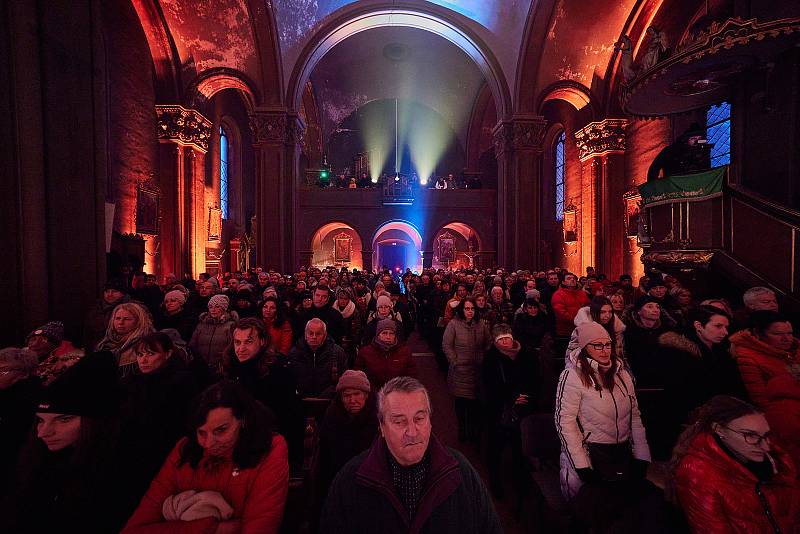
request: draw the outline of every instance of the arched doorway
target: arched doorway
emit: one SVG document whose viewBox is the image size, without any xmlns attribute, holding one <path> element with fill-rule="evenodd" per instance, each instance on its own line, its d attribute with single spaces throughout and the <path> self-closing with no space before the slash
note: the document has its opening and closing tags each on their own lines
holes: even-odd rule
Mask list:
<svg viewBox="0 0 800 534">
<path fill-rule="evenodd" d="M 362 241 L 357 231 L 350 225 L 340 222 L 332 222 L 323 226 L 315 232 L 311 240 L 311 249 L 313 253 L 311 266 L 321 268 L 330 266 L 343 267 L 350 269 L 363 269 L 362 250 Z"/>
<path fill-rule="evenodd" d="M 403 221 L 391 221 L 380 226 L 374 235 L 372 243 L 373 255 L 373 268 L 377 270 L 385 265 L 395 273 L 403 272 L 407 269 L 418 272 L 422 271 L 422 257 L 420 253 L 422 249 L 422 237 L 418 230 L 410 223 Z"/>
<path fill-rule="evenodd" d="M 435 234 L 432 243 L 432 268 L 439 269 L 475 268 L 480 265 L 479 257 L 482 250 L 482 243 L 479 235 L 470 225 L 456 221 L 445 225 Z"/>
</svg>

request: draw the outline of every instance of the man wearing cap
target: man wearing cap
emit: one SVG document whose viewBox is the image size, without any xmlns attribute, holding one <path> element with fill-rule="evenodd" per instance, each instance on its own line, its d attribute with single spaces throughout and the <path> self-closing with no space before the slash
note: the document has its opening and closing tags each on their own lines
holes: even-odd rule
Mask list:
<svg viewBox="0 0 800 534">
<path fill-rule="evenodd" d="M 320 430 L 318 475 L 316 480 L 319 485 L 316 511 L 319 512 L 330 485 L 339 470 L 350 460 L 370 447 L 378 433 L 375 396 L 372 392 L 371 384 L 364 372 L 357 370 L 347 370 L 342 374 L 336 387 L 336 395 L 326 412 Z"/>
<path fill-rule="evenodd" d="M 322 514 L 321 533 L 380 532 L 384 534 L 416 533 L 457 534 L 500 534 L 502 529 L 490 497 L 477 472 L 459 452 L 444 446 L 432 432 L 430 399 L 427 390 L 418 380 L 410 377 L 397 377 L 386 383 L 377 395 L 380 436 L 370 447 L 343 467 L 332 484 Z"/>
<path fill-rule="evenodd" d="M 361 348 L 355 361 L 354 368 L 365 371 L 375 389 L 379 389 L 388 381 L 397 376 L 417 376 L 417 371 L 410 348 L 399 339 L 397 323 L 391 319 L 381 319 L 376 326 L 376 335 L 371 343 Z"/>
</svg>

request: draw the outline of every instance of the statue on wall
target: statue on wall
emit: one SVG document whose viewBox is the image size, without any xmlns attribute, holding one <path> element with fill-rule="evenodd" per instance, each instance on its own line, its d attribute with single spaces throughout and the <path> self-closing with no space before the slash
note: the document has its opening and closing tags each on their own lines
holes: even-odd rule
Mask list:
<svg viewBox="0 0 800 534">
<path fill-rule="evenodd" d="M 631 82 L 636 76 L 636 72 L 633 66 L 633 46 L 630 37 L 624 34 L 621 39 L 615 44 L 615 48 L 620 51 L 620 67 L 624 82 L 627 83 Z"/>
<path fill-rule="evenodd" d="M 647 35 L 651 38 L 647 49 L 641 61 L 640 67 L 642 72 L 647 71 L 661 61 L 666 58 L 668 49 L 667 40 L 665 32 L 659 31 L 655 26 L 650 26 L 646 31 Z"/>
</svg>

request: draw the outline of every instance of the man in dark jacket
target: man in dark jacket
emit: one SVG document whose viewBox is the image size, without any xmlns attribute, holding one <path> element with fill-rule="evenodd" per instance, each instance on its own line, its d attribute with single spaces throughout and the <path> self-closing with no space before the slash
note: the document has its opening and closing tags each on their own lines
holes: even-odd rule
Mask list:
<svg viewBox="0 0 800 534">
<path fill-rule="evenodd" d="M 331 305 L 331 294 L 329 288 L 323 285 L 317 285 L 312 292 L 312 307 L 306 310 L 302 310 L 298 318 L 300 324 L 305 324 L 310 320 L 316 318 L 320 319 L 325 323 L 328 336 L 332 337 L 336 344 L 341 345 L 344 333 L 343 319 L 342 314 L 335 310 Z"/>
<path fill-rule="evenodd" d="M 298 391 L 302 398 L 332 398 L 335 393 L 335 387 L 341 375 L 346 369 L 347 357 L 345 351 L 327 335 L 326 323 L 317 317 L 308 321 L 305 327 L 304 335 L 291 350 L 288 356 L 289 365 L 297 383 Z"/>
<path fill-rule="evenodd" d="M 381 434 L 369 450 L 359 455 L 343 467 L 331 486 L 322 515 L 321 534 L 346 532 L 421 533 L 495 534 L 503 531 L 490 497 L 477 472 L 461 454 L 444 446 L 432 433 L 430 400 L 424 385 L 411 377 L 398 377 L 386 383 L 378 394 L 378 416 Z"/>
</svg>

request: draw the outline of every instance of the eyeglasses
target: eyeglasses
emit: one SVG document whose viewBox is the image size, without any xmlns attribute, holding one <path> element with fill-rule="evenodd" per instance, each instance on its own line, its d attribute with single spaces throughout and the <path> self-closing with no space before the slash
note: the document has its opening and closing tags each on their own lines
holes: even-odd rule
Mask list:
<svg viewBox="0 0 800 534">
<path fill-rule="evenodd" d="M 590 346 L 594 349 L 599 351 L 602 350 L 610 350 L 612 349 L 612 345 L 611 341 L 606 343 L 589 343 L 588 346 Z"/>
<path fill-rule="evenodd" d="M 737 430 L 730 427 L 726 426 L 724 427 L 733 432 L 741 435 L 746 443 L 753 445 L 760 446 L 765 440 L 768 444 L 771 440 L 773 434 L 770 432 L 765 433 L 767 434 L 762 435 L 755 432 Z"/>
</svg>

